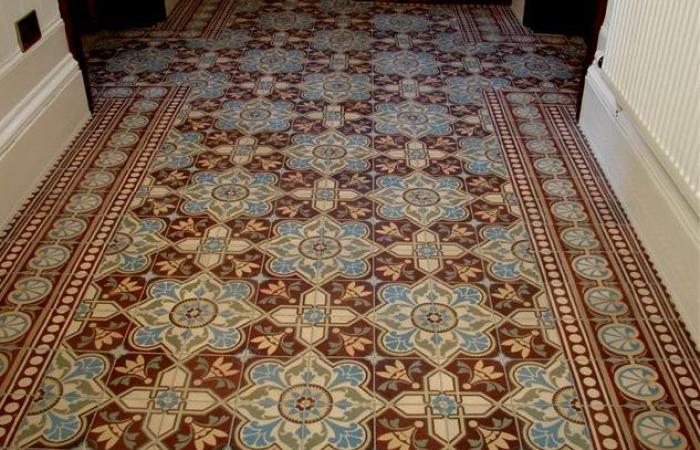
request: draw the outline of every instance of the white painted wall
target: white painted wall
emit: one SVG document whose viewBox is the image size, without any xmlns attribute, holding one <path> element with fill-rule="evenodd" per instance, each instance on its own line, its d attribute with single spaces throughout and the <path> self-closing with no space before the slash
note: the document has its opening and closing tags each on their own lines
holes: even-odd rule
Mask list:
<svg viewBox="0 0 700 450">
<path fill-rule="evenodd" d="M 61 153 L 66 148 L 77 131 L 90 117 L 81 75 L 77 64 L 70 54 L 57 0 L 0 0 L 0 102 L 0 226 L 7 221 Z M 14 23 L 32 10 L 36 10 L 42 32 L 42 39 L 23 54 L 20 50 Z"/>
<path fill-rule="evenodd" d="M 36 10 L 40 26 L 42 30 L 46 30 L 53 24 L 60 19 L 58 5 L 58 1 L 46 0 L 0 0 L 0 67 L 5 66 L 7 62 L 20 54 L 20 50 L 15 33 L 15 21 L 21 18 L 32 10 Z"/>
</svg>

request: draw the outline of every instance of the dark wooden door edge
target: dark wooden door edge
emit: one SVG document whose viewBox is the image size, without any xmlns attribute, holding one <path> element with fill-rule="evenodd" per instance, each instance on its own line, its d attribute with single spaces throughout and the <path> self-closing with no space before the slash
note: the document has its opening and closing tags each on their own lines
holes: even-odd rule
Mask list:
<svg viewBox="0 0 700 450">
<path fill-rule="evenodd" d="M 75 26 L 73 18 L 73 10 L 71 5 L 73 0 L 58 0 L 60 13 L 64 23 L 69 49 L 71 53 L 77 62 L 81 71 L 85 88 L 89 108 L 92 113 L 94 106 L 87 68 L 87 62 L 85 56 L 84 51 L 79 32 Z"/>
<path fill-rule="evenodd" d="M 588 36 L 586 36 L 587 51 L 582 70 L 578 95 L 577 114 L 576 119 L 580 119 L 582 101 L 585 84 L 585 79 L 588 68 L 593 63 L 598 42 L 599 33 L 604 21 L 607 7 L 607 0 L 596 0 L 595 10 L 591 29 Z"/>
</svg>

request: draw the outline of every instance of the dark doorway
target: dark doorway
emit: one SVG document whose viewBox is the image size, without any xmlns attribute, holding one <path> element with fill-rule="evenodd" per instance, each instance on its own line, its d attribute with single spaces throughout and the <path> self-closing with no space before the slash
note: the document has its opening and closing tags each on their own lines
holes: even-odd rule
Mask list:
<svg viewBox="0 0 700 450">
<path fill-rule="evenodd" d="M 87 33 L 94 33 L 104 30 L 110 30 L 150 26 L 166 19 L 165 0 L 58 0 L 61 15 L 65 24 L 70 51 L 78 62 L 83 75 L 88 100 L 91 110 L 93 106 L 92 97 L 87 72 L 87 67 L 82 39 Z"/>
</svg>

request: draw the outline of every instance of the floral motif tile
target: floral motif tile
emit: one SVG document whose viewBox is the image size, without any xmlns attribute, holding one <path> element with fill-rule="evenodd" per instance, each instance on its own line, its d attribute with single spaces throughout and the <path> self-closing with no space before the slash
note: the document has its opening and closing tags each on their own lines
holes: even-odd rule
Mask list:
<svg viewBox="0 0 700 450">
<path fill-rule="evenodd" d="M 0 448 L 14 449 L 278 449 L 497 450 L 700 449 L 699 356 L 574 121 L 584 48 L 580 39 L 530 33 L 505 7 L 338 0 L 288 1 L 181 0 L 169 20 L 148 29 L 103 33 L 88 56 L 97 113 L 0 237 Z"/>
</svg>

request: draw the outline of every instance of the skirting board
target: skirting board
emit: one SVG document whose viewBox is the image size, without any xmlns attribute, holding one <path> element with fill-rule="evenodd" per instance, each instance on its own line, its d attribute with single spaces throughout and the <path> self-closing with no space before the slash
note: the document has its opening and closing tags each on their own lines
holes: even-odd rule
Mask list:
<svg viewBox="0 0 700 450">
<path fill-rule="evenodd" d="M 636 130 L 634 123 L 624 111 L 619 110 L 614 95 L 607 85 L 599 68 L 594 65 L 589 68 L 586 78 L 579 124 L 589 142 L 596 157 L 627 213 L 640 238 L 696 343 L 700 343 L 700 220 L 688 204 L 654 154 Z"/>
<path fill-rule="evenodd" d="M 11 120 L 17 122 L 12 126 L 16 131 L 9 142 L 3 142 L 2 151 L 0 158 L 0 227 L 8 222 L 19 208 L 24 200 L 32 191 L 68 146 L 81 127 L 86 123 L 90 116 L 82 77 L 77 64 L 68 53 L 58 67 L 46 76 L 52 80 L 38 87 L 37 92 L 33 91 L 29 93 L 35 101 L 30 102 L 20 111 L 12 114 Z M 23 110 L 30 107 L 30 111 Z"/>
</svg>

